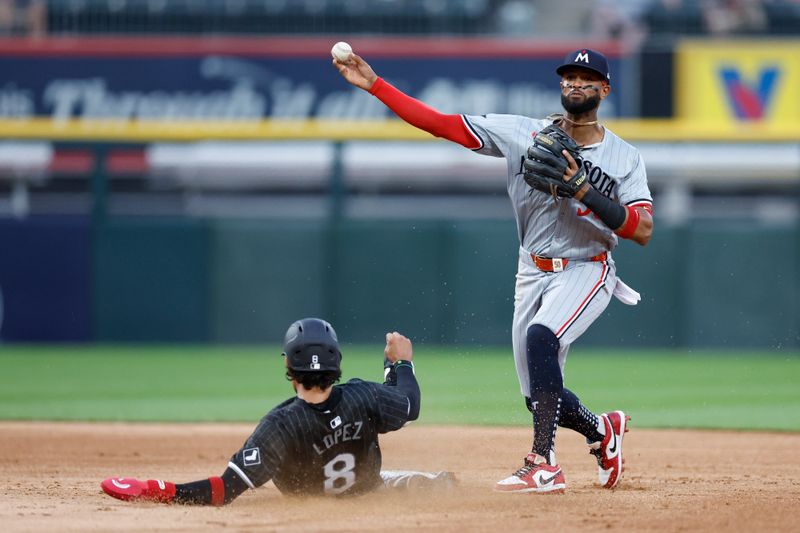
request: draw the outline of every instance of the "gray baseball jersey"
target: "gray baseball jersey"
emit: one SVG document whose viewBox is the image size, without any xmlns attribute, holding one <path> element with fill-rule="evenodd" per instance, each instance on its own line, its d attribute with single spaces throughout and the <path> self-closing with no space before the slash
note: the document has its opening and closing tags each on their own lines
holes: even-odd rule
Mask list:
<svg viewBox="0 0 800 533">
<path fill-rule="evenodd" d="M 555 199 L 550 195 L 531 188 L 522 177 L 522 163 L 536 133 L 553 122 L 546 119 L 534 119 L 522 116 L 489 114 L 482 116 L 463 115 L 464 121 L 480 144 L 474 151 L 481 154 L 507 158 L 507 190 L 513 207 L 520 244 L 512 338 L 517 372 L 522 393 L 530 397 L 526 344 L 527 328 L 533 324 L 541 324 L 552 330 L 560 341 L 559 361 L 563 372 L 565 359 L 570 346 L 606 308 L 612 295 L 632 290 L 617 280 L 615 266 L 609 254 L 618 244 L 618 236 L 579 201 L 569 198 Z M 639 151 L 606 128 L 603 141 L 581 148 L 581 157 L 592 187 L 611 199 L 627 206 L 652 206 L 652 197 L 647 184 L 645 165 Z M 570 260 L 563 272 L 543 272 L 536 268 L 530 254 Z M 607 261 L 592 261 L 588 259 L 604 252 L 609 252 Z"/>
</svg>

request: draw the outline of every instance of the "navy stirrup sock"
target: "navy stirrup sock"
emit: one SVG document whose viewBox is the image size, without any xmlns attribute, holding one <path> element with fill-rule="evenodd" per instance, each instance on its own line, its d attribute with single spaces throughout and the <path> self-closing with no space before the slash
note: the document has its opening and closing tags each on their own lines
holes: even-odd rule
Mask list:
<svg viewBox="0 0 800 533">
<path fill-rule="evenodd" d="M 560 421 L 561 426 L 574 430 L 586 437 L 588 442 L 597 442 L 603 440 L 603 435 L 599 433 L 598 428 L 599 421 L 598 417 L 584 406 L 573 392 L 566 388 L 563 388 L 562 395 L 562 407 Z"/>
<path fill-rule="evenodd" d="M 550 461 L 557 427 L 559 422 L 563 384 L 563 379 L 558 361 L 558 355 L 560 344 L 554 333 L 544 326 L 535 324 L 528 328 L 527 335 L 527 356 L 530 379 L 531 399 L 531 406 L 533 414 L 534 432 L 534 438 L 532 452 L 540 455 Z"/>
</svg>

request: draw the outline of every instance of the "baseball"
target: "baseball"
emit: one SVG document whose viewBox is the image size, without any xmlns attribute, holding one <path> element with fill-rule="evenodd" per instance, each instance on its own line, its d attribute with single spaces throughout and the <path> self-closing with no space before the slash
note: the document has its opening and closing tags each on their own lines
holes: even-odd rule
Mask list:
<svg viewBox="0 0 800 533">
<path fill-rule="evenodd" d="M 331 56 L 339 62 L 343 63 L 347 62 L 352 52 L 352 48 L 348 43 L 344 42 L 338 42 L 334 44 L 331 50 Z"/>
</svg>

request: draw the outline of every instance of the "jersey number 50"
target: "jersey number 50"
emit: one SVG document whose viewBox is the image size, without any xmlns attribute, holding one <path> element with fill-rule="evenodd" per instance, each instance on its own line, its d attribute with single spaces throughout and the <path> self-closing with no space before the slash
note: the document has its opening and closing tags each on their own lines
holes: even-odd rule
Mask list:
<svg viewBox="0 0 800 533">
<path fill-rule="evenodd" d="M 349 453 L 343 453 L 336 456 L 324 466 L 325 481 L 324 482 L 324 492 L 330 494 L 340 494 L 346 491 L 353 486 L 356 480 L 355 472 L 353 472 L 355 465 L 355 457 Z"/>
</svg>

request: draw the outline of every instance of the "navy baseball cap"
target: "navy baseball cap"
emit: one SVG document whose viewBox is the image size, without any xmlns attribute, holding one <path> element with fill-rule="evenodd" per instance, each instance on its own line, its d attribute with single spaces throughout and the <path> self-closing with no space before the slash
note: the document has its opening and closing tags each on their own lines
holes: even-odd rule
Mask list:
<svg viewBox="0 0 800 533">
<path fill-rule="evenodd" d="M 605 56 L 599 52 L 589 49 L 579 49 L 566 55 L 562 64 L 556 70 L 557 75 L 562 75 L 564 70 L 569 67 L 578 67 L 587 69 L 595 72 L 601 75 L 606 81 L 610 83 L 611 74 L 608 66 L 608 62 Z"/>
<path fill-rule="evenodd" d="M 336 333 L 331 325 L 326 321 L 316 318 L 306 318 L 295 322 L 288 328 L 284 340 L 284 349 L 283 354 L 287 359 L 289 367 L 294 371 L 309 372 L 339 371 L 342 356 L 340 350 Z"/>
</svg>

